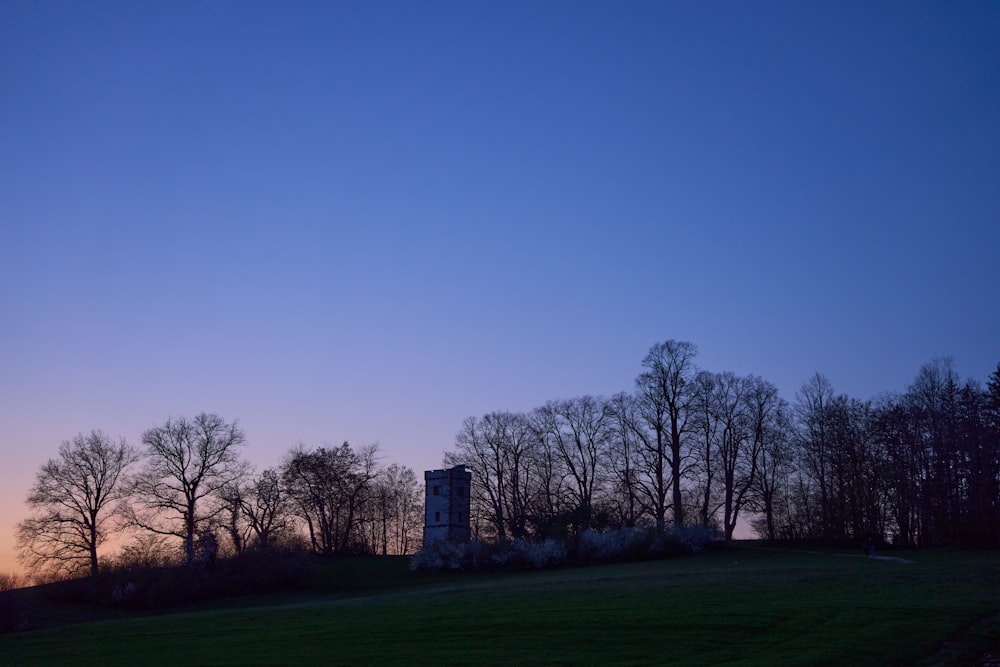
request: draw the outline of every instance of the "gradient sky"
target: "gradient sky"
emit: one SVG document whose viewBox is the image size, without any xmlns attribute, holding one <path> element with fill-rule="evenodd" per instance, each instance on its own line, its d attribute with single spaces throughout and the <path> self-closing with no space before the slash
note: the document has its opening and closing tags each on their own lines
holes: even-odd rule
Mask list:
<svg viewBox="0 0 1000 667">
<path fill-rule="evenodd" d="M 38 467 L 78 432 L 98 428 L 138 445 L 143 430 L 202 410 L 239 420 L 249 436 L 245 454 L 259 468 L 273 465 L 295 444 L 379 443 L 386 463 L 437 468 L 465 417 L 495 410 L 528 410 L 552 399 L 629 390 L 650 345 L 672 338 L 696 342 L 702 368 L 764 375 L 788 398 L 818 369 L 840 390 L 861 398 L 904 388 L 930 358 L 951 354 L 961 375 L 984 379 L 1000 360 L 1000 9 L 996 2 L 687 2 L 264 2 L 6 2 L 0 6 L 0 571 L 13 568 L 14 526 Z"/>
</svg>

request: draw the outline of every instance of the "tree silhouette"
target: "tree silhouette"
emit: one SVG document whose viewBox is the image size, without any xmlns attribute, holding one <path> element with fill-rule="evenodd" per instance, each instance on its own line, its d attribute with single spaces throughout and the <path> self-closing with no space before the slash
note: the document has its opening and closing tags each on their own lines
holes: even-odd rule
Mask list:
<svg viewBox="0 0 1000 667">
<path fill-rule="evenodd" d="M 116 503 L 121 497 L 123 473 L 136 459 L 136 452 L 122 439 L 116 442 L 99 430 L 86 434 L 80 434 L 60 446 L 58 457 L 50 460 L 41 467 L 26 500 L 32 514 L 17 525 L 17 542 L 20 560 L 39 580 L 75 576 L 85 572 L 94 575 L 99 571 L 98 550 L 108 534 Z"/>
<path fill-rule="evenodd" d="M 245 435 L 236 422 L 228 423 L 217 415 L 203 413 L 190 420 L 184 418 L 170 419 L 163 425 L 146 431 L 142 437 L 147 449 L 146 466 L 133 481 L 132 488 L 136 501 L 129 514 L 129 521 L 133 526 L 161 535 L 174 536 L 183 540 L 185 559 L 188 566 L 195 561 L 195 538 L 224 508 L 217 495 L 246 472 L 246 466 L 238 457 L 238 448 L 245 442 Z"/>
</svg>

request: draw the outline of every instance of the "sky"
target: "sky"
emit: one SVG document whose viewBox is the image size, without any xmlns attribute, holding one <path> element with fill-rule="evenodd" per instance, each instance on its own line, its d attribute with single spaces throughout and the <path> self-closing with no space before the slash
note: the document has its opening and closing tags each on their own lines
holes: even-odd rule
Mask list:
<svg viewBox="0 0 1000 667">
<path fill-rule="evenodd" d="M 440 467 L 464 418 L 497 410 L 527 411 L 549 400 L 630 391 L 648 348 L 669 338 L 696 343 L 702 369 L 763 375 L 788 399 L 817 370 L 838 390 L 863 399 L 905 388 L 925 361 L 951 355 L 961 376 L 984 380 L 1000 361 L 1000 6 L 992 2 L 298 2 L 8 2 L 0 3 L 0 571 L 16 569 L 13 531 L 38 468 L 75 434 L 97 428 L 139 446 L 143 430 L 205 411 L 238 421 L 248 435 L 244 455 L 259 469 L 275 465 L 294 445 L 378 444 L 385 464 L 402 463 L 418 471 Z"/>
</svg>

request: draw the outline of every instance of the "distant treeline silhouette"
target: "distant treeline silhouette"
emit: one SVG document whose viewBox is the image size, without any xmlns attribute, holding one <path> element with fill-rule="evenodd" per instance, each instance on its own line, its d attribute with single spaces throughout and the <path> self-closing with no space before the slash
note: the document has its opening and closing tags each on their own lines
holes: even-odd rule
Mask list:
<svg viewBox="0 0 1000 667">
<path fill-rule="evenodd" d="M 466 420 L 445 463 L 465 465 L 473 471 L 473 535 L 484 541 L 538 540 L 579 536 L 588 530 L 643 526 L 662 534 L 673 526 L 703 525 L 716 528 L 730 540 L 741 517 L 763 538 L 862 543 L 864 539 L 906 547 L 964 544 L 1000 545 L 1000 363 L 984 388 L 972 380 L 961 381 L 948 358 L 934 360 L 922 366 L 906 391 L 863 401 L 837 392 L 819 372 L 804 384 L 790 404 L 763 378 L 700 370 L 695 363 L 697 348 L 691 343 L 672 340 L 654 345 L 644 359 L 634 390 L 605 398 L 589 396 L 550 402 L 528 413 L 493 412 Z"/>
<path fill-rule="evenodd" d="M 174 418 L 143 433 L 141 451 L 98 430 L 80 434 L 60 446 L 58 456 L 42 465 L 27 498 L 30 514 L 17 525 L 18 556 L 29 577 L 37 583 L 99 573 L 103 569 L 153 568 L 182 563 L 199 570 L 212 570 L 218 556 L 239 556 L 248 550 L 288 549 L 321 554 L 408 554 L 420 548 L 423 520 L 423 490 L 413 469 L 398 465 L 378 466 L 375 446 L 307 448 L 301 445 L 289 450 L 280 466 L 256 474 L 238 452 L 246 437 L 238 424 L 204 412 L 191 419 Z M 107 555 L 102 548 L 115 533 L 120 535 L 118 551 Z"/>
<path fill-rule="evenodd" d="M 827 379 L 818 373 L 807 381 L 789 404 L 765 378 L 699 370 L 693 343 L 670 340 L 651 347 L 631 393 L 551 401 L 529 413 L 493 412 L 464 420 L 445 465 L 464 464 L 473 471 L 473 536 L 485 542 L 572 540 L 607 529 L 645 528 L 660 536 L 686 526 L 709 526 L 731 540 L 739 520 L 746 520 L 763 538 L 890 543 L 901 547 L 1000 543 L 1000 363 L 984 387 L 971 380 L 961 381 L 948 358 L 926 363 L 906 391 L 865 401 L 836 393 Z M 62 443 L 57 457 L 42 465 L 26 500 L 31 513 L 16 527 L 19 558 L 35 582 L 99 573 L 102 566 L 151 567 L 177 563 L 211 569 L 217 557 L 276 547 L 324 554 L 408 554 L 421 548 L 424 491 L 414 471 L 401 465 L 378 466 L 375 447 L 294 447 L 278 467 L 255 474 L 238 453 L 246 438 L 238 424 L 204 412 L 191 419 L 175 418 L 142 434 L 142 451 L 96 430 Z M 118 551 L 106 555 L 101 547 L 118 532 Z"/>
</svg>

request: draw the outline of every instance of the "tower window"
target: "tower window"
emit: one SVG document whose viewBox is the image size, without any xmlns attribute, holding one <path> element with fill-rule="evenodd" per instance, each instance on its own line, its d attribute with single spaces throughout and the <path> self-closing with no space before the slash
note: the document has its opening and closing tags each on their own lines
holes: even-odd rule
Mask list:
<svg viewBox="0 0 1000 667">
<path fill-rule="evenodd" d="M 440 512 L 438 511 L 439 512 L 435 512 L 435 522 L 440 522 Z"/>
<path fill-rule="evenodd" d="M 463 486 L 458 486 L 456 492 L 458 497 L 464 497 L 465 495 L 465 490 Z"/>
<path fill-rule="evenodd" d="M 434 485 L 432 492 L 434 496 L 440 496 L 442 487 L 440 485 L 436 485 L 435 487 Z"/>
</svg>

